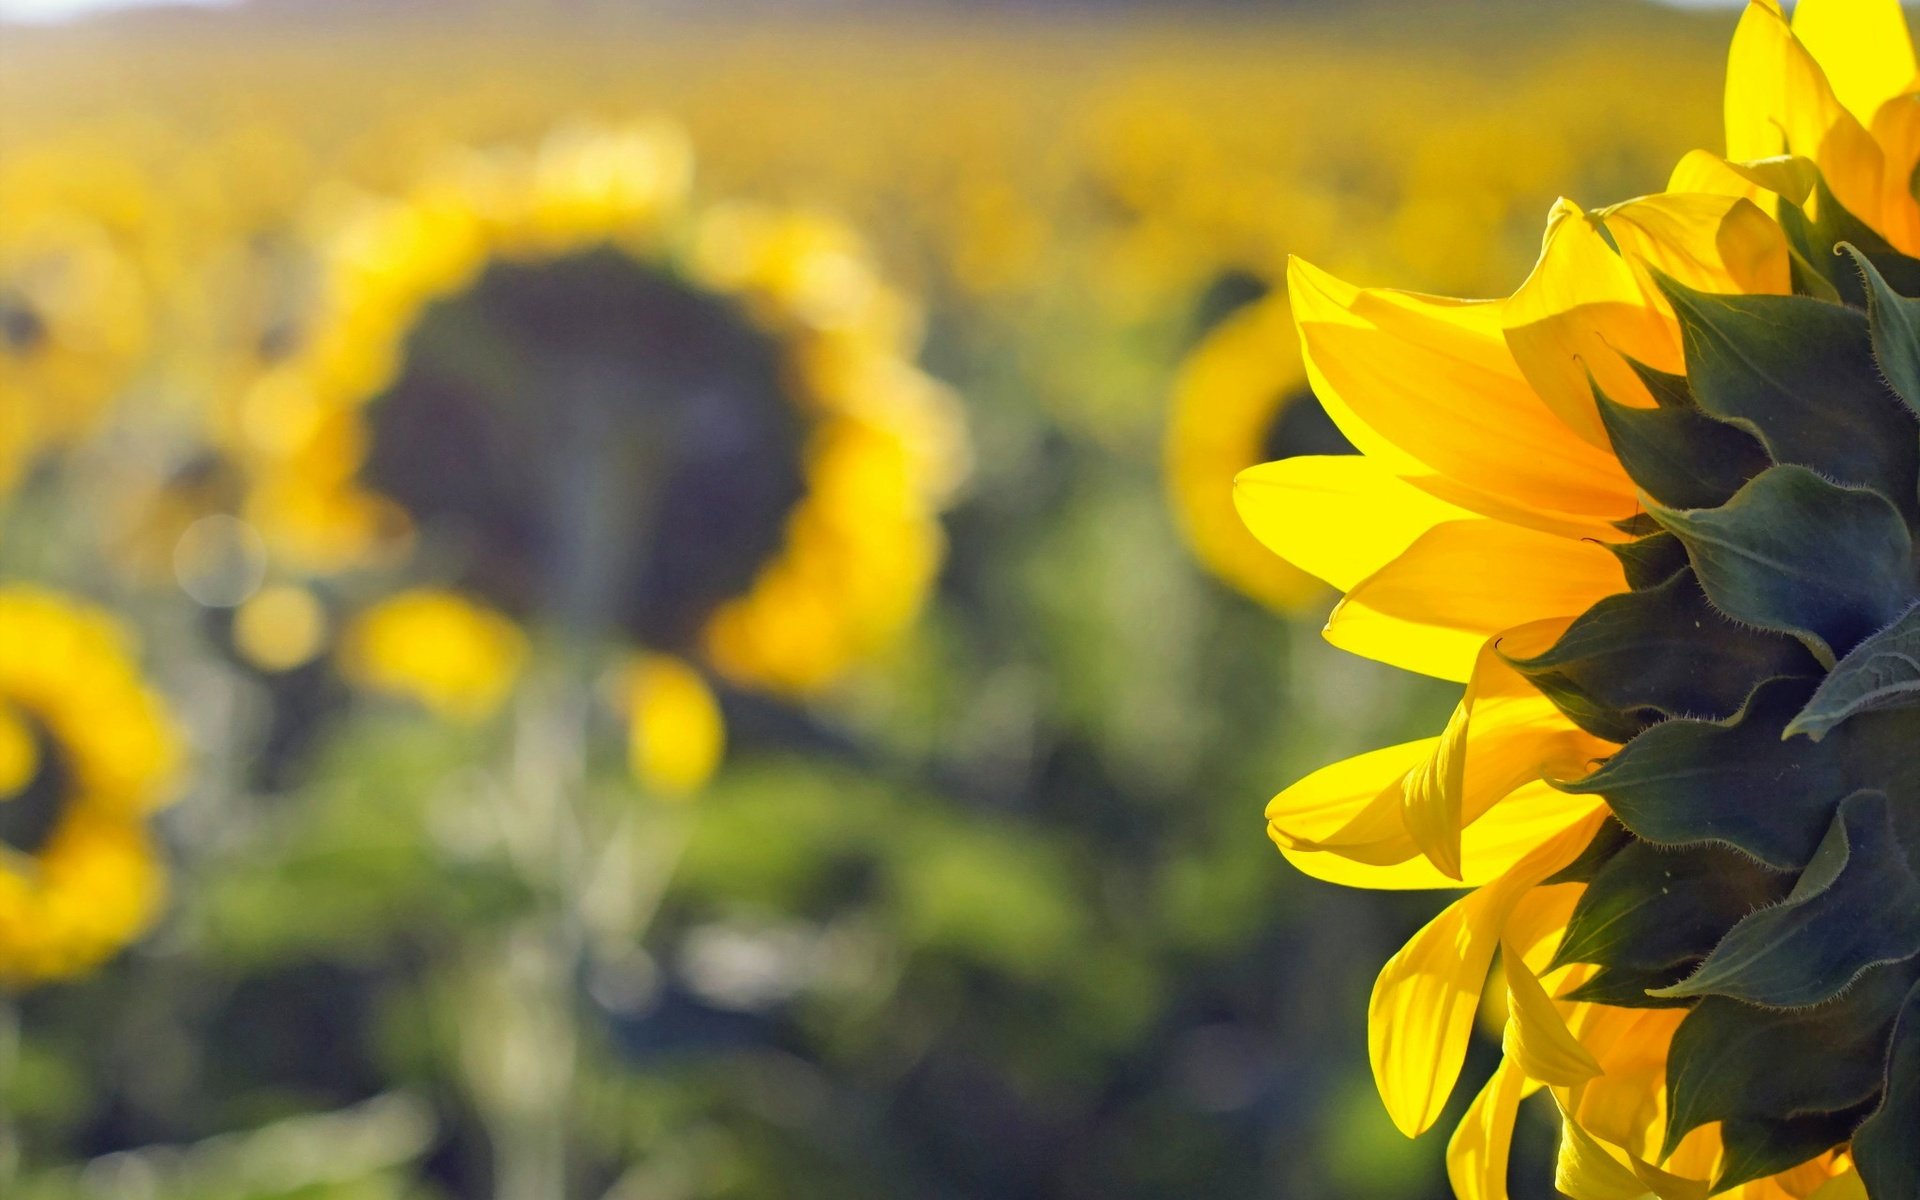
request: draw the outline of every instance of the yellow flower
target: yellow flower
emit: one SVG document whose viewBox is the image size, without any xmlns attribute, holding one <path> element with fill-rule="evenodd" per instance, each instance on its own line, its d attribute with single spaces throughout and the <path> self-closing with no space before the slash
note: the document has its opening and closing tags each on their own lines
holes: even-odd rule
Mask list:
<svg viewBox="0 0 1920 1200">
<path fill-rule="evenodd" d="M 343 673 L 361 686 L 414 700 L 439 715 L 462 721 L 480 721 L 496 712 L 517 683 L 528 653 L 526 638 L 512 621 L 495 611 L 457 593 L 436 589 L 412 589 L 384 599 L 357 615 L 342 635 L 341 658 Z"/>
<path fill-rule="evenodd" d="M 1239 471 L 1260 462 L 1288 456 L 1343 453 L 1342 438 L 1313 403 L 1298 354 L 1290 353 L 1292 315 L 1282 295 L 1274 295 L 1249 304 L 1223 321 L 1185 362 L 1174 390 L 1165 446 L 1167 484 L 1183 530 L 1197 557 L 1222 579 L 1248 595 L 1283 612 L 1301 612 L 1326 595 L 1325 585 L 1308 573 L 1263 550 L 1235 513 L 1229 483 Z"/>
<path fill-rule="evenodd" d="M 698 791 L 712 775 L 723 756 L 725 731 L 719 704 L 698 672 L 680 660 L 664 655 L 637 656 L 623 673 L 621 692 L 629 727 L 629 766 L 636 780 L 652 794 L 677 800 Z"/>
<path fill-rule="evenodd" d="M 159 907 L 165 880 L 144 828 L 148 815 L 168 800 L 179 757 L 179 740 L 165 711 L 137 674 L 130 638 L 105 614 L 43 591 L 13 587 L 0 590 L 0 810 L 0 979 L 17 986 L 82 973 L 110 956 L 145 930 Z"/>
<path fill-rule="evenodd" d="M 1442 734 L 1329 765 L 1281 793 L 1267 808 L 1270 835 L 1288 859 L 1317 877 L 1368 888 L 1468 888 L 1382 970 L 1369 1008 L 1371 1065 L 1390 1114 L 1409 1136 L 1432 1126 L 1454 1087 L 1492 963 L 1508 996 L 1503 1061 L 1453 1135 L 1448 1168 L 1461 1197 L 1504 1197 L 1511 1130 L 1521 1098 L 1545 1089 L 1562 1117 L 1557 1187 L 1572 1197 L 1892 1197 L 1919 1187 L 1920 896 L 1911 835 L 1915 601 L 1913 530 L 1920 527 L 1920 316 L 1915 201 L 1905 187 L 1920 153 L 1912 42 L 1892 0 L 1802 0 L 1791 26 L 1772 3 L 1752 3 L 1735 38 L 1728 81 L 1728 160 L 1691 155 L 1667 192 L 1592 212 L 1556 205 L 1534 273 L 1505 301 L 1469 302 L 1354 287 L 1298 262 L 1289 282 L 1304 360 L 1316 393 L 1360 456 L 1292 459 L 1243 472 L 1235 498 L 1251 530 L 1275 552 L 1345 592 L 1325 631 L 1337 646 L 1466 687 Z"/>
<path fill-rule="evenodd" d="M 899 635 L 928 593 L 943 550 L 937 511 L 966 462 L 952 398 L 908 361 L 918 325 L 912 308 L 874 272 L 856 238 L 832 220 L 743 205 L 694 206 L 687 198 L 690 157 L 675 130 L 653 125 L 559 130 L 534 150 L 455 155 L 398 202 L 369 202 L 333 239 L 323 310 L 302 351 L 262 375 L 233 417 L 233 432 L 254 483 L 244 508 L 285 565 L 312 573 L 404 564 L 418 539 L 458 547 L 457 581 L 520 621 L 557 621 L 706 662 L 732 681 L 784 694 L 814 693 Z M 484 373 L 458 348 L 477 335 L 493 347 Z"/>
</svg>

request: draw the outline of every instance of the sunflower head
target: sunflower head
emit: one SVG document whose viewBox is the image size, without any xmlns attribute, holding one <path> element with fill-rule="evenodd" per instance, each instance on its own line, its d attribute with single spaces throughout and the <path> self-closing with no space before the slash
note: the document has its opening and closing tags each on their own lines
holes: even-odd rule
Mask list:
<svg viewBox="0 0 1920 1200">
<path fill-rule="evenodd" d="M 142 933 L 159 905 L 163 876 L 144 829 L 150 813 L 168 799 L 179 756 L 179 739 L 160 703 L 138 676 L 127 637 L 106 615 L 43 591 L 0 589 L 0 642 L 9 648 L 0 661 L 0 978 L 16 986 L 84 972 Z"/>
<path fill-rule="evenodd" d="M 237 424 L 252 435 L 255 485 L 246 508 L 283 560 L 322 573 L 370 565 L 423 571 L 522 624 L 617 640 L 706 665 L 738 682 L 781 692 L 815 691 L 902 628 L 929 586 L 940 548 L 935 512 L 962 450 L 944 393 L 906 360 L 915 331 L 910 308 L 874 274 L 856 240 L 833 221 L 739 205 L 695 206 L 688 201 L 685 145 L 670 129 L 643 127 L 558 132 L 535 152 L 463 156 L 399 201 L 369 207 L 338 239 L 326 328 L 252 391 Z"/>
<path fill-rule="evenodd" d="M 1554 210 L 1538 267 L 1510 299 L 1479 304 L 1355 288 L 1296 264 L 1292 294 L 1309 376 L 1362 458 L 1272 464 L 1241 476 L 1240 506 L 1263 541 L 1346 590 L 1327 627 L 1334 642 L 1467 685 L 1443 734 L 1334 765 L 1275 798 L 1269 830 L 1288 857 L 1327 878 L 1387 887 L 1476 886 L 1412 940 L 1380 975 L 1371 1012 L 1373 1065 L 1391 1113 L 1410 1134 L 1434 1122 L 1458 1071 L 1478 994 L 1497 953 L 1508 1000 L 1503 1062 L 1456 1132 L 1449 1167 L 1462 1196 L 1505 1196 L 1507 1140 L 1521 1097 L 1544 1087 L 1561 1115 L 1560 1190 L 1575 1196 L 1906 1196 L 1920 1183 L 1920 781 L 1912 762 L 1920 719 L 1920 205 L 1906 186 L 1920 157 L 1914 55 L 1897 5 L 1808 1 L 1790 26 L 1774 4 L 1754 3 L 1741 23 L 1729 78 L 1729 159 L 1691 155 L 1665 193 L 1590 213 L 1564 202 Z"/>
</svg>

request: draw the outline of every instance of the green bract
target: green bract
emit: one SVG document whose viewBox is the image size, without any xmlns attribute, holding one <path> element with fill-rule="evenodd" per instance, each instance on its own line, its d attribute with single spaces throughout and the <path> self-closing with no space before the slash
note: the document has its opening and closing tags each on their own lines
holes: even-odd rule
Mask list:
<svg viewBox="0 0 1920 1200">
<path fill-rule="evenodd" d="M 1513 663 L 1580 728 L 1625 745 L 1588 775 L 1559 786 L 1605 797 L 1615 817 L 1560 880 L 1586 883 L 1554 962 L 1597 967 L 1571 998 L 1627 1007 L 1688 1007 L 1669 1054 L 1668 1152 L 1692 1129 L 1719 1120 L 1727 1151 L 1716 1190 L 1776 1173 L 1848 1142 L 1874 1198 L 1920 1193 L 1920 742 L 1920 419 L 1920 261 L 1897 254 L 1826 195 L 1817 195 L 1818 221 L 1790 208 L 1782 221 L 1794 241 L 1796 296 L 1713 295 L 1661 280 L 1682 327 L 1686 378 L 1640 369 L 1658 407 L 1625 407 L 1594 388 L 1602 421 L 1619 459 L 1645 497 L 1646 515 L 1622 526 L 1636 538 L 1614 547 L 1631 589 L 1593 605 L 1545 653 Z"/>
</svg>

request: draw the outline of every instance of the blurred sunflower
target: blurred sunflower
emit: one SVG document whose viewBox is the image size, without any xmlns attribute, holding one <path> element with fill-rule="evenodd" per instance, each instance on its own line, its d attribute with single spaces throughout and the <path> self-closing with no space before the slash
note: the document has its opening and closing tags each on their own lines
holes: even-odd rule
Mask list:
<svg viewBox="0 0 1920 1200">
<path fill-rule="evenodd" d="M 1245 594 L 1282 612 L 1303 612 L 1326 594 L 1326 586 L 1313 576 L 1264 550 L 1235 513 L 1230 482 L 1241 471 L 1256 464 L 1301 456 L 1351 453 L 1351 448 L 1312 398 L 1298 354 L 1292 353 L 1292 316 L 1283 294 L 1256 299 L 1226 316 L 1188 357 L 1175 384 L 1165 443 L 1165 473 L 1176 515 L 1195 554 L 1218 577 Z"/>
<path fill-rule="evenodd" d="M 1413 938 L 1380 974 L 1369 1011 L 1373 1070 L 1392 1118 L 1410 1135 L 1436 1122 L 1458 1077 L 1478 1000 L 1498 949 L 1509 1012 L 1502 1062 L 1453 1135 L 1448 1166 L 1460 1196 L 1501 1198 L 1519 1101 L 1544 1088 L 1562 1117 L 1557 1186 L 1571 1197 L 1905 1197 L 1920 1193 L 1920 794 L 1911 754 L 1920 740 L 1920 588 L 1913 547 L 1920 502 L 1920 206 L 1907 185 L 1920 158 L 1920 97 L 1910 36 L 1893 0 L 1801 0 L 1792 23 L 1768 0 L 1749 5 L 1732 46 L 1727 101 L 1729 160 L 1697 153 L 1681 163 L 1668 192 L 1589 213 L 1563 201 L 1552 213 L 1538 266 L 1511 298 L 1472 303 L 1349 286 L 1303 263 L 1293 267 L 1291 297 L 1314 390 L 1362 456 L 1296 459 L 1244 472 L 1236 495 L 1251 529 L 1275 551 L 1347 592 L 1326 626 L 1329 640 L 1362 655 L 1467 685 L 1444 733 L 1328 766 L 1277 796 L 1266 811 L 1273 840 L 1309 874 L 1362 887 L 1474 887 Z"/>
<path fill-rule="evenodd" d="M 738 205 L 692 206 L 687 145 L 669 128 L 563 129 L 529 152 L 472 153 L 448 163 L 404 199 L 355 214 L 335 237 L 320 309 L 301 349 L 262 375 L 238 410 L 232 433 L 254 479 L 244 510 L 287 570 L 332 574 L 358 569 L 418 569 L 435 580 L 430 602 L 385 607 L 349 638 L 359 677 L 385 677 L 422 656 L 392 629 L 433 624 L 438 645 L 499 645 L 465 636 L 500 616 L 520 625 L 604 637 L 708 667 L 735 684 L 789 696 L 815 693 L 900 632 L 921 604 L 942 556 L 937 511 L 966 454 L 947 393 L 910 363 L 916 323 L 909 307 L 877 278 L 852 235 L 829 220 Z M 473 713 L 491 709 L 511 685 L 461 668 Z M 505 669 L 520 656 L 483 651 L 459 659 Z M 414 688 L 447 698 L 448 675 Z"/>
<path fill-rule="evenodd" d="M 0 815 L 0 979 L 16 986 L 80 973 L 108 957 L 143 931 L 157 910 L 163 887 L 162 871 L 144 829 L 148 815 L 167 800 L 179 753 L 177 736 L 164 709 L 137 673 L 128 636 L 108 615 L 47 592 L 14 586 L 0 591 Z"/>
<path fill-rule="evenodd" d="M 148 290 L 133 243 L 150 199 L 137 171 L 95 147 L 83 144 L 67 148 L 35 147 L 11 154 L 0 164 L 0 492 L 8 489 L 38 454 L 84 435 L 127 385 L 143 361 L 149 338 Z"/>
</svg>

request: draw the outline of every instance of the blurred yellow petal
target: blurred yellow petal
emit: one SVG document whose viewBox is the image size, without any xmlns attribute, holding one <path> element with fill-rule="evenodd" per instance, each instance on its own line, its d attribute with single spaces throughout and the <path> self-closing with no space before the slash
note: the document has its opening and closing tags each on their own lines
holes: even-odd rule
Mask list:
<svg viewBox="0 0 1920 1200">
<path fill-rule="evenodd" d="M 1310 380 L 1330 415 L 1355 446 L 1416 486 L 1431 490 L 1444 481 L 1443 498 L 1487 515 L 1575 530 L 1597 528 L 1634 511 L 1633 488 L 1611 453 L 1582 440 L 1537 396 L 1514 362 L 1504 339 L 1502 303 L 1457 301 L 1377 289 L 1357 289 L 1295 258 L 1288 281 Z"/>
<path fill-rule="evenodd" d="M 1388 963 L 1376 981 L 1369 1007 L 1369 1054 L 1376 1082 L 1390 1116 L 1401 1132 L 1414 1137 L 1437 1121 L 1461 1069 L 1478 1002 L 1502 928 L 1514 905 L 1535 884 L 1573 860 L 1593 832 L 1594 823 L 1587 819 L 1540 844 L 1505 875 L 1452 904 L 1411 939 Z"/>
<path fill-rule="evenodd" d="M 722 760 L 725 741 L 724 723 L 718 703 L 700 674 L 676 657 L 648 654 L 631 666 L 626 677 L 626 696 L 629 718 L 629 764 L 634 777 L 650 794 L 675 799 L 690 795 L 705 784 Z"/>
<path fill-rule="evenodd" d="M 1470 516 L 1466 511 L 1438 499 L 1394 476 L 1373 458 L 1357 455 L 1304 456 L 1256 466 L 1241 472 L 1234 480 L 1234 500 L 1247 527 L 1274 554 L 1341 590 L 1350 588 L 1400 554 L 1420 535 L 1438 523 Z"/>
<path fill-rule="evenodd" d="M 1441 523 L 1419 537 L 1402 555 L 1352 588 L 1330 616 L 1326 631 L 1327 641 L 1363 656 L 1431 676 L 1465 682 L 1486 639 L 1497 632 L 1551 618 L 1573 616 L 1626 587 L 1618 563 L 1608 550 L 1594 542 L 1550 535 L 1496 521 L 1470 520 Z"/>
<path fill-rule="evenodd" d="M 1822 68 L 1840 102 L 1864 124 L 1870 123 L 1882 102 L 1909 89 L 1916 76 L 1915 52 L 1905 15 L 1898 0 L 1798 0 L 1792 15 L 1791 30 Z"/>
<path fill-rule="evenodd" d="M 8 705 L 0 704 L 0 801 L 7 799 L 27 786 L 39 768 L 40 754 L 32 732 L 22 718 Z"/>
<path fill-rule="evenodd" d="M 1503 1059 L 1481 1092 L 1475 1098 L 1452 1135 L 1447 1150 L 1447 1172 L 1457 1200 L 1508 1200 L 1507 1182 L 1511 1145 L 1519 1104 L 1528 1091 L 1529 1082 L 1514 1061 Z"/>
<path fill-rule="evenodd" d="M 399 593 L 363 611 L 343 634 L 341 650 L 342 669 L 352 681 L 370 689 L 411 699 L 443 717 L 476 722 L 495 713 L 516 684 L 528 653 L 526 636 L 505 616 L 457 593 L 424 587 Z"/>
</svg>

